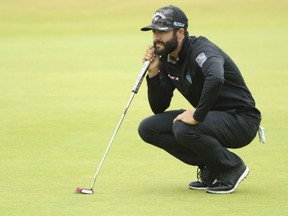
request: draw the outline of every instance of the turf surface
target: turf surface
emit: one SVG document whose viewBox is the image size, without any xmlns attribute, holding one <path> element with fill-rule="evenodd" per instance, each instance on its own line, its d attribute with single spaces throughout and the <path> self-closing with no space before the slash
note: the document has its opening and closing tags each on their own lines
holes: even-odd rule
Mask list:
<svg viewBox="0 0 288 216">
<path fill-rule="evenodd" d="M 11 0 L 2 0 L 0 4 L 0 168 L 1 175 L 0 182 L 1 189 L 0 204 L 1 215 L 54 215 L 134 215 L 284 215 L 288 214 L 287 204 L 288 190 L 286 128 L 288 104 L 287 99 L 287 79 L 288 5 L 287 1 L 257 0 L 242 1 L 238 0 L 177 1 L 171 2 L 184 9 L 189 19 L 189 31 L 191 35 L 204 35 L 224 49 L 235 61 L 240 68 L 263 116 L 262 125 L 266 128 L 267 144 L 261 145 L 256 138 L 251 145 L 235 152 L 241 156 L 250 168 L 251 173 L 233 195 L 209 195 L 203 192 L 187 190 L 187 184 L 195 177 L 196 169 L 183 164 L 161 151 L 143 143 L 138 136 L 136 130 L 140 120 L 151 113 L 146 98 L 146 86 L 145 81 L 136 96 L 126 116 L 96 183 L 94 195 L 81 195 L 72 193 L 78 187 L 89 187 L 97 167 L 117 124 L 131 93 L 131 89 L 142 65 L 141 58 L 147 46 L 151 41 L 151 34 L 140 32 L 140 28 L 149 23 L 152 15 L 157 8 L 171 3 L 164 0 L 152 1 L 119 1 L 65 0 L 61 1 Z M 189 108 L 188 104 L 176 94 L 171 108 Z"/>
</svg>

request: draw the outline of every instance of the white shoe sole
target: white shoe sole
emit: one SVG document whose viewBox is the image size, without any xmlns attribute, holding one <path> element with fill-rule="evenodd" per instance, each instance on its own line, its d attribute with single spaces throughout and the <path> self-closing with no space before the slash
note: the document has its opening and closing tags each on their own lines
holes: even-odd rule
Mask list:
<svg viewBox="0 0 288 216">
<path fill-rule="evenodd" d="M 194 190 L 207 190 L 207 187 L 193 187 L 189 186 L 189 189 Z"/>
</svg>

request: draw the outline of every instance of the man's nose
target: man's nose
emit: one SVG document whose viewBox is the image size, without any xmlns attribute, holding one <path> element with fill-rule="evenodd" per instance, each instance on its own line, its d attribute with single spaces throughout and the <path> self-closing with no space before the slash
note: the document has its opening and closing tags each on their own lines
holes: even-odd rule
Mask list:
<svg viewBox="0 0 288 216">
<path fill-rule="evenodd" d="M 154 32 L 153 35 L 154 36 L 154 40 L 160 40 L 161 38 L 160 34 L 158 33 L 160 32 Z"/>
</svg>

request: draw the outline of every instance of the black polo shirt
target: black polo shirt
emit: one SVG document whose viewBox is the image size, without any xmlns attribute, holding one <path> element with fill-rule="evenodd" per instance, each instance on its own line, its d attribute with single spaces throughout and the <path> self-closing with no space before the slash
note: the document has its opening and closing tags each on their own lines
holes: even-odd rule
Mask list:
<svg viewBox="0 0 288 216">
<path fill-rule="evenodd" d="M 204 37 L 197 37 L 192 36 L 184 38 L 181 50 L 179 54 L 178 59 L 174 59 L 170 56 L 160 57 L 159 74 L 151 78 L 147 77 L 148 89 L 148 97 L 151 109 L 155 113 L 160 113 L 165 111 L 170 105 L 171 100 L 173 96 L 173 91 L 176 89 L 186 98 L 195 109 L 194 119 L 200 122 L 203 122 L 208 112 L 216 110 L 221 111 L 233 110 L 242 115 L 249 120 L 259 125 L 261 118 L 260 113 L 255 107 L 255 102 L 250 92 L 245 83 L 240 71 L 230 57 L 217 46 Z"/>
</svg>

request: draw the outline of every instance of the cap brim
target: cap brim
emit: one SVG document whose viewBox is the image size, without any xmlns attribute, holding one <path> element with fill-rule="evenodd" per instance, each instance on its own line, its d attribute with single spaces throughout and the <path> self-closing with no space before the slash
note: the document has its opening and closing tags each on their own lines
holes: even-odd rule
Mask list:
<svg viewBox="0 0 288 216">
<path fill-rule="evenodd" d="M 158 30 L 159 31 L 169 31 L 173 30 L 173 28 L 160 26 L 159 25 L 151 24 L 153 25 L 149 25 L 140 29 L 142 30 L 140 31 Z"/>
</svg>

